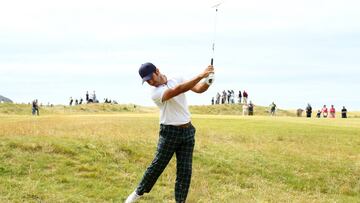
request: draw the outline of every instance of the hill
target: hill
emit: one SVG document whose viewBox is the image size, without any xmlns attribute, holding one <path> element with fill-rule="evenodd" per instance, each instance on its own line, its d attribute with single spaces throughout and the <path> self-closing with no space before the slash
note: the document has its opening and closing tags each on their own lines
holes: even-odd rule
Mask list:
<svg viewBox="0 0 360 203">
<path fill-rule="evenodd" d="M 74 106 L 54 105 L 56 106 L 40 106 L 40 115 L 68 114 L 88 114 L 109 113 L 107 114 L 116 113 L 151 113 L 157 111 L 157 108 L 148 107 L 144 107 L 132 104 L 106 104 L 102 103 L 100 104 L 86 104 Z M 0 114 L 23 115 L 31 115 L 31 104 L 18 104 L 4 103 L 0 105 Z"/>
<path fill-rule="evenodd" d="M 0 103 L 6 102 L 11 103 L 12 103 L 12 100 L 9 99 L 1 95 L 0 96 Z"/>
<path fill-rule="evenodd" d="M 40 115 L 68 114 L 105 114 L 128 113 L 150 113 L 159 112 L 159 109 L 156 107 L 146 107 L 133 104 L 109 104 L 100 103 L 96 104 L 85 104 L 74 106 L 54 105 L 56 106 L 40 106 Z M 222 105 L 198 105 L 190 106 L 190 111 L 192 114 L 215 115 L 242 115 L 242 105 L 236 104 L 224 104 Z M 17 115 L 31 115 L 31 104 L 26 104 L 0 103 L 0 114 Z M 256 105 L 254 109 L 254 116 L 269 116 L 269 111 L 268 107 L 258 106 Z M 276 116 L 296 117 L 296 110 L 291 110 L 277 109 Z M 360 118 L 360 112 L 349 112 L 347 116 L 355 118 Z M 336 117 L 340 117 L 339 111 Z M 315 113 L 312 114 L 315 116 Z"/>
<path fill-rule="evenodd" d="M 199 114 L 220 115 L 242 115 L 242 105 L 240 104 L 222 104 L 220 105 L 198 105 L 190 106 L 190 109 L 191 113 L 195 114 Z M 265 115 L 269 115 L 269 111 L 268 107 L 259 106 L 255 105 L 254 110 L 254 115 L 259 115 L 263 116 Z M 295 111 L 291 111 L 280 109 L 278 109 L 276 115 L 279 116 L 296 116 L 296 115 Z"/>
</svg>

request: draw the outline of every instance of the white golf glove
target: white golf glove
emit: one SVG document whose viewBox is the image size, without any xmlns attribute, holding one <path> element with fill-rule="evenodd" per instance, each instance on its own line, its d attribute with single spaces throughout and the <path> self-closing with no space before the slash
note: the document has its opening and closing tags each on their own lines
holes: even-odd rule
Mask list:
<svg viewBox="0 0 360 203">
<path fill-rule="evenodd" d="M 209 86 L 213 83 L 215 78 L 213 72 L 212 74 L 208 74 L 210 75 L 206 78 L 205 79 L 205 83 L 209 85 Z"/>
</svg>

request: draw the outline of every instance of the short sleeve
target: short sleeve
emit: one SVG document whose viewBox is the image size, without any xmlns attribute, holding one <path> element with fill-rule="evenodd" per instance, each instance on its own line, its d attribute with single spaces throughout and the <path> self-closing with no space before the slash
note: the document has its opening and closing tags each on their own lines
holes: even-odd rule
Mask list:
<svg viewBox="0 0 360 203">
<path fill-rule="evenodd" d="M 160 87 L 153 89 L 151 96 L 152 99 L 157 106 L 159 106 L 163 105 L 162 98 L 164 93 L 166 89 L 166 86 L 162 86 L 164 87 Z"/>
</svg>

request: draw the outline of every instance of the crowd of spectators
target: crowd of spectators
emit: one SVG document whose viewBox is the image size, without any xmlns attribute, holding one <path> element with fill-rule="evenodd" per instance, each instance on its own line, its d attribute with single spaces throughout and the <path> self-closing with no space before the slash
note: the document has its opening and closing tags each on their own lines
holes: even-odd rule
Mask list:
<svg viewBox="0 0 360 203">
<path fill-rule="evenodd" d="M 234 90 L 224 90 L 221 92 L 217 92 L 216 96 L 214 97 L 212 97 L 211 102 L 212 105 L 219 104 L 234 104 L 236 103 L 235 100 L 237 97 L 237 103 L 242 104 L 247 104 L 248 98 L 248 93 L 244 90 L 242 93 L 240 89 L 236 95 Z"/>
<path fill-rule="evenodd" d="M 85 101 L 82 99 L 84 98 L 76 99 L 75 100 L 71 97 L 70 96 L 69 106 L 76 105 L 80 105 L 84 103 L 82 102 L 86 102 L 87 104 L 92 103 L 99 103 L 99 99 L 98 101 L 95 91 L 93 91 L 93 94 L 89 95 L 89 94 L 88 90 L 85 95 Z M 115 104 L 117 104 L 117 102 L 108 98 L 104 98 L 104 103 Z"/>
<path fill-rule="evenodd" d="M 317 111 L 316 116 L 318 118 L 335 118 L 336 116 L 336 110 L 334 106 L 335 105 L 331 105 L 330 109 L 328 109 L 326 105 L 323 105 L 323 107 Z M 312 115 L 313 110 L 312 106 L 308 103 L 307 107 L 305 108 L 306 116 L 307 117 L 309 118 L 313 116 Z M 347 110 L 344 105 L 343 108 L 341 110 L 341 117 L 343 118 L 347 118 Z M 302 109 L 298 109 L 297 112 L 297 116 L 300 118 L 303 110 Z"/>
<path fill-rule="evenodd" d="M 253 115 L 254 113 L 254 107 L 255 105 L 250 101 L 248 104 L 248 94 L 244 89 L 243 93 L 240 89 L 236 95 L 234 90 L 224 90 L 221 92 L 217 92 L 216 96 L 211 98 L 211 104 L 213 105 L 224 104 L 236 104 L 234 103 L 242 104 L 243 115 Z M 317 111 L 316 116 L 318 118 L 322 118 L 320 117 L 327 118 L 335 118 L 336 116 L 336 111 L 334 105 L 331 105 L 331 107 L 329 110 L 326 105 L 323 105 L 322 109 Z M 275 116 L 277 109 L 277 105 L 273 102 L 269 105 L 268 111 L 270 116 Z M 313 110 L 312 106 L 308 103 L 305 109 L 306 115 L 309 119 L 312 115 Z M 347 118 L 347 110 L 344 105 L 341 111 L 341 117 L 343 118 Z M 301 117 L 304 110 L 300 108 L 298 108 L 296 113 L 298 117 Z"/>
</svg>

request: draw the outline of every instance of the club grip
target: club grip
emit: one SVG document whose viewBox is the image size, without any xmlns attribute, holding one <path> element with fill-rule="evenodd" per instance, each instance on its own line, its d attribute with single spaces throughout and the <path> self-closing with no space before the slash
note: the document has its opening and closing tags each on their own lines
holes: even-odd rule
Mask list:
<svg viewBox="0 0 360 203">
<path fill-rule="evenodd" d="M 213 58 L 211 58 L 211 65 L 213 65 Z"/>
</svg>

